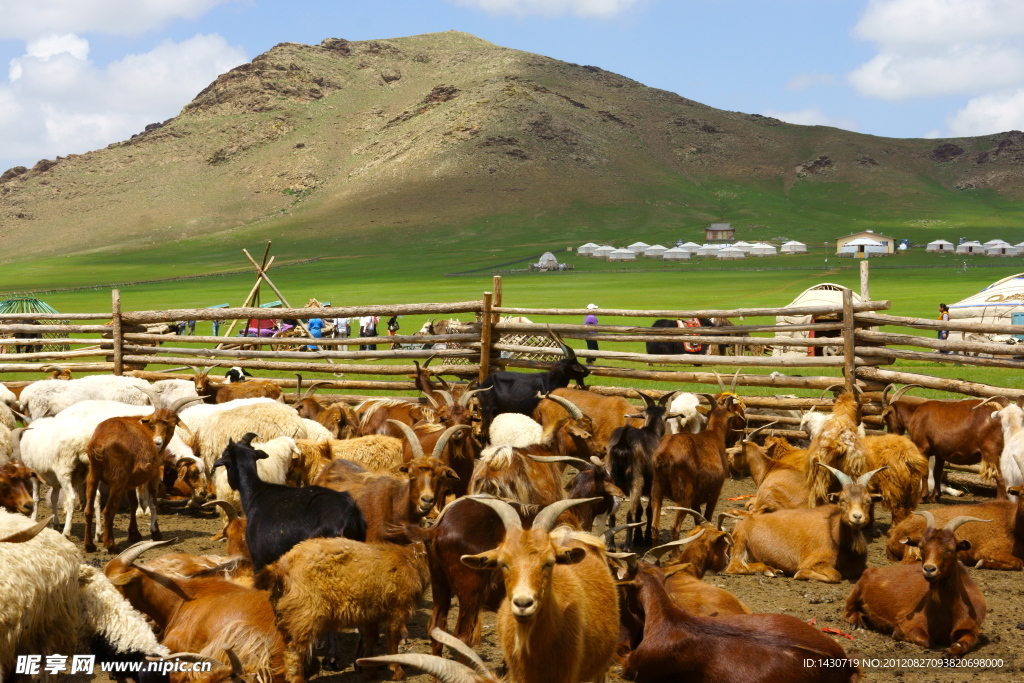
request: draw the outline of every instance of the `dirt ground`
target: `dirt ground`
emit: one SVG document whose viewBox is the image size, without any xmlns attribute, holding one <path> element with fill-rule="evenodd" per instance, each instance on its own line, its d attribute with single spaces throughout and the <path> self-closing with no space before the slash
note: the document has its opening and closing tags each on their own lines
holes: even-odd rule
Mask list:
<svg viewBox="0 0 1024 683">
<path fill-rule="evenodd" d="M 1024 679 L 1024 573 L 970 569 L 971 574 L 987 599 L 988 615 L 982 627 L 980 645 L 959 664 L 976 664 L 948 669 L 926 662 L 919 666 L 902 660 L 918 658 L 937 659 L 942 657 L 942 651 L 926 651 L 916 646 L 892 641 L 889 637 L 870 631 L 852 632 L 852 641 L 842 636 L 834 636 L 852 657 L 880 660 L 873 666 L 862 668 L 862 681 L 941 682 L 977 681 L 1005 683 Z M 851 583 L 829 584 L 778 577 L 718 575 L 704 577 L 708 582 L 731 591 L 755 612 L 782 612 L 807 621 L 815 618 L 817 627 L 838 629 L 851 634 L 850 626 L 840 618 L 846 598 L 851 589 Z M 164 508 L 161 512 L 160 525 L 165 538 L 177 538 L 174 551 L 200 553 L 223 553 L 223 544 L 209 540 L 221 525 L 212 513 L 194 516 L 185 511 Z M 409 624 L 410 639 L 401 651 L 429 652 L 430 642 L 425 630 L 431 607 L 429 592 L 414 621 Z M 875 536 L 869 538 L 869 566 L 885 566 L 889 563 L 884 554 L 885 535 L 890 521 L 888 513 L 878 508 Z M 485 614 L 482 643 L 476 650 L 493 667 L 501 669 L 502 657 L 497 641 L 493 614 Z M 740 506 L 743 502 L 726 499 L 753 493 L 753 483 L 748 479 L 727 481 L 717 511 Z M 342 673 L 324 672 L 315 677 L 319 683 L 348 683 L 364 679 L 349 666 Z M 357 635 L 353 633 L 342 635 L 343 658 L 352 661 Z M 116 539 L 123 544 L 126 536 L 127 516 L 118 517 Z M 79 512 L 73 530 L 75 542 L 81 543 L 84 521 Z M 104 551 L 87 556 L 97 567 L 111 558 Z M 425 675 L 409 675 L 409 681 L 427 683 L 432 679 Z M 613 666 L 608 680 L 621 681 L 618 667 Z M 1001 660 L 1002 665 L 981 667 L 982 660 Z M 673 513 L 663 516 L 662 530 L 666 529 Z M 978 501 L 986 498 L 966 495 L 960 501 Z M 139 525 L 148 539 L 147 520 Z M 668 540 L 667 531 L 663 531 L 663 541 Z"/>
</svg>

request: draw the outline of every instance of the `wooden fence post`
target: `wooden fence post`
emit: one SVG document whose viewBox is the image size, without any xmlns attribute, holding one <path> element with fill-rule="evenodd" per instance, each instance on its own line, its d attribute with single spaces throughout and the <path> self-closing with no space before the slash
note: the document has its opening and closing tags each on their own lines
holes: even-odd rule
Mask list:
<svg viewBox="0 0 1024 683">
<path fill-rule="evenodd" d="M 120 293 L 118 289 L 112 289 L 112 334 L 114 375 L 119 376 L 123 375 L 123 347 L 124 341 L 122 329 L 121 308 L 121 304 Z"/>
<path fill-rule="evenodd" d="M 870 301 L 869 268 L 869 263 L 867 259 L 860 262 L 860 296 L 863 302 Z"/>
<path fill-rule="evenodd" d="M 492 303 L 493 307 L 500 307 L 503 305 L 502 292 L 502 276 L 498 275 L 493 277 L 493 294 Z M 497 313 L 493 315 L 492 324 L 500 323 L 500 317 Z"/>
<path fill-rule="evenodd" d="M 855 322 L 853 304 L 853 292 L 848 288 L 843 288 L 843 319 L 844 361 L 843 369 L 845 390 L 852 393 L 856 378 L 855 353 Z"/>
<path fill-rule="evenodd" d="M 479 381 L 481 382 L 489 376 L 490 372 L 490 360 L 492 348 L 492 318 L 491 314 L 492 304 L 492 292 L 484 292 L 483 297 L 481 321 L 481 339 L 480 358 Z"/>
</svg>

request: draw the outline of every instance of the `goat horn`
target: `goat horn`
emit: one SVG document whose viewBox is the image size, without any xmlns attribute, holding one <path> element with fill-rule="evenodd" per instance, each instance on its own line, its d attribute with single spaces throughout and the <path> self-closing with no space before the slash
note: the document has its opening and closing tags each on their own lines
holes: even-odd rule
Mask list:
<svg viewBox="0 0 1024 683">
<path fill-rule="evenodd" d="M 151 549 L 168 545 L 175 543 L 177 539 L 157 541 L 144 541 L 136 544 L 125 550 L 117 556 L 116 560 L 120 560 L 125 566 L 130 566 L 144 553 Z"/>
<path fill-rule="evenodd" d="M 717 400 L 714 395 L 707 393 L 697 393 L 696 395 L 704 397 L 707 399 L 710 405 L 710 411 L 712 412 L 717 409 L 718 405 Z"/>
<path fill-rule="evenodd" d="M 594 467 L 596 472 L 602 472 L 606 470 L 605 463 L 601 459 L 596 456 L 590 456 L 590 461 Z"/>
<path fill-rule="evenodd" d="M 11 459 L 15 461 L 21 461 L 20 441 L 24 432 L 31 429 L 30 427 L 20 427 L 10 431 L 11 448 L 12 447 Z"/>
<path fill-rule="evenodd" d="M 224 652 L 231 663 L 232 673 L 233 676 L 241 676 L 244 672 L 244 668 L 240 659 L 231 647 L 224 648 Z"/>
<path fill-rule="evenodd" d="M 208 508 L 217 507 L 224 511 L 229 523 L 235 521 L 239 516 L 236 508 L 232 504 L 227 501 L 219 499 L 215 499 L 202 504 L 201 507 Z"/>
<path fill-rule="evenodd" d="M 716 528 L 723 531 L 723 519 L 727 517 L 733 519 L 742 520 L 743 518 L 733 514 L 726 512 L 720 512 L 717 517 L 717 521 Z"/>
<path fill-rule="evenodd" d="M 913 511 L 912 513 L 923 517 L 926 522 L 926 526 L 929 528 L 935 528 L 935 520 L 933 514 L 929 511 Z"/>
<path fill-rule="evenodd" d="M 259 438 L 259 435 L 253 432 L 247 432 L 239 439 L 239 443 L 242 443 L 247 446 L 251 446 L 252 440 Z"/>
<path fill-rule="evenodd" d="M 426 370 L 431 362 L 436 358 L 438 354 L 437 355 L 436 353 L 431 355 L 424 361 L 423 370 Z"/>
<path fill-rule="evenodd" d="M 845 473 L 837 469 L 820 462 L 816 462 L 815 464 L 825 468 L 832 472 L 841 485 L 845 487 L 846 486 L 854 483 L 852 479 Z"/>
<path fill-rule="evenodd" d="M 303 378 L 300 373 L 295 373 L 297 380 L 297 384 L 295 396 L 296 396 L 296 402 L 300 401 L 303 397 L 302 396 L 302 386 Z"/>
<path fill-rule="evenodd" d="M 643 525 L 643 522 L 636 522 L 617 526 L 613 528 L 607 529 L 600 534 L 606 545 L 610 544 L 613 540 L 615 535 L 623 530 Z"/>
<path fill-rule="evenodd" d="M 775 421 L 765 424 L 757 428 L 746 436 L 745 441 L 753 441 L 754 437 L 761 431 L 768 428 L 778 424 L 779 420 L 775 420 Z"/>
<path fill-rule="evenodd" d="M 443 451 L 451 437 L 458 431 L 465 429 L 469 429 L 469 426 L 464 424 L 458 424 L 450 427 L 445 430 L 435 444 L 432 454 L 432 457 L 439 460 Z"/>
<path fill-rule="evenodd" d="M 511 530 L 522 530 L 522 523 L 518 514 L 512 506 L 505 501 L 486 495 L 470 495 L 465 497 L 489 507 L 499 516 L 507 532 Z M 538 528 L 536 519 L 533 527 Z"/>
<path fill-rule="evenodd" d="M 662 558 L 661 557 L 672 549 L 676 547 L 682 546 L 692 542 L 700 538 L 706 532 L 703 528 L 697 533 L 684 538 L 654 547 L 647 551 L 642 559 L 646 562 L 649 555 L 654 556 L 654 565 Z"/>
<path fill-rule="evenodd" d="M 444 389 L 450 392 L 452 391 L 452 387 L 444 378 L 439 375 L 434 375 L 434 376 Z"/>
<path fill-rule="evenodd" d="M 658 400 L 657 405 L 660 407 L 665 407 L 669 402 L 676 394 L 681 393 L 678 391 L 673 391 L 665 394 Z"/>
<path fill-rule="evenodd" d="M 150 400 L 151 404 L 155 409 L 160 401 L 160 395 L 155 391 L 149 387 L 134 387 L 139 391 L 145 394 Z"/>
<path fill-rule="evenodd" d="M 669 510 L 679 510 L 691 514 L 694 518 L 696 524 L 709 524 L 709 522 L 699 511 L 684 507 L 670 506 L 662 509 Z"/>
<path fill-rule="evenodd" d="M 843 390 L 844 386 L 840 384 L 834 384 L 824 389 L 819 397 L 819 400 L 825 397 L 827 393 L 836 389 Z"/>
<path fill-rule="evenodd" d="M 11 411 L 15 416 L 23 421 L 27 425 L 31 424 L 34 418 L 29 417 L 29 416 L 15 410 L 11 408 Z"/>
<path fill-rule="evenodd" d="M 187 404 L 203 400 L 202 397 L 196 396 L 187 396 L 178 399 L 167 408 L 168 411 L 176 414 Z"/>
<path fill-rule="evenodd" d="M 440 410 L 440 405 L 436 399 L 434 398 L 432 394 L 428 393 L 424 393 L 425 398 L 428 400 L 432 407 L 436 410 Z"/>
<path fill-rule="evenodd" d="M 448 391 L 442 390 L 438 390 L 437 393 L 441 395 L 448 407 L 454 406 L 455 402 L 453 397 Z"/>
<path fill-rule="evenodd" d="M 446 646 L 460 654 L 471 662 L 474 669 L 482 676 L 486 677 L 492 675 L 486 665 L 476 652 L 470 647 L 457 638 L 440 628 L 434 628 L 430 633 L 431 638 L 441 644 Z"/>
<path fill-rule="evenodd" d="M 315 382 L 311 384 L 302 397 L 303 399 L 311 397 L 315 392 L 317 390 L 322 386 L 332 383 L 332 380 L 321 380 Z"/>
<path fill-rule="evenodd" d="M 735 372 L 731 382 L 730 392 L 735 393 L 739 375 L 742 368 L 737 368 L 736 372 Z"/>
<path fill-rule="evenodd" d="M 724 383 L 721 377 L 717 371 L 713 370 L 714 375 L 715 375 L 721 391 L 722 392 L 726 392 Z"/>
<path fill-rule="evenodd" d="M 0 543 L 19 543 L 26 542 L 32 539 L 42 531 L 53 519 L 53 514 L 51 516 L 40 522 L 30 527 L 14 533 L 0 539 Z"/>
<path fill-rule="evenodd" d="M 433 655 L 408 653 L 359 658 L 355 661 L 356 665 L 360 667 L 379 664 L 396 664 L 413 667 L 433 676 L 443 683 L 476 683 L 481 678 L 474 674 L 474 670 L 459 662 Z M 485 680 L 496 680 L 491 673 L 490 678 Z"/>
<path fill-rule="evenodd" d="M 581 471 L 592 467 L 591 463 L 583 459 L 571 456 L 542 456 L 527 454 L 527 457 L 537 462 L 547 463 L 562 462 L 568 463 L 572 466 Z"/>
<path fill-rule="evenodd" d="M 463 393 L 459 400 L 459 405 L 464 408 L 468 408 L 469 402 L 476 394 L 484 391 L 488 391 L 492 389 L 492 387 L 485 387 L 487 388 L 476 389 L 467 391 Z"/>
<path fill-rule="evenodd" d="M 567 499 L 554 502 L 541 510 L 535 519 L 533 527 L 549 532 L 553 529 L 558 516 L 562 514 L 565 510 L 578 505 L 600 501 L 603 500 L 599 497 L 590 497 L 592 498 L 572 499 Z"/>
<path fill-rule="evenodd" d="M 204 461 L 194 455 L 190 454 L 185 454 L 180 456 L 178 460 L 186 459 L 190 459 L 195 461 L 200 471 L 204 473 L 206 468 Z"/>
<path fill-rule="evenodd" d="M 538 395 L 543 399 L 551 400 L 560 405 L 571 415 L 574 420 L 578 420 L 582 419 L 583 415 L 582 411 L 572 402 L 562 397 L 549 392 L 548 394 L 542 394 L 538 391 Z"/>
<path fill-rule="evenodd" d="M 991 519 L 984 519 L 968 516 L 957 516 L 952 519 L 946 524 L 944 528 L 951 531 L 955 531 L 961 525 L 968 522 L 991 522 Z"/>
<path fill-rule="evenodd" d="M 865 473 L 856 479 L 856 483 L 863 487 L 867 487 L 868 484 L 873 476 L 882 470 L 889 469 L 888 465 L 883 466 Z"/>
<path fill-rule="evenodd" d="M 392 419 L 388 419 L 387 422 L 392 424 L 400 429 L 404 433 L 412 451 L 414 459 L 424 457 L 424 453 L 419 439 L 412 428 L 408 425 L 397 420 Z"/>
<path fill-rule="evenodd" d="M 646 408 L 652 408 L 656 407 L 655 400 L 645 393 L 635 389 L 635 393 L 644 401 Z"/>
<path fill-rule="evenodd" d="M 999 405 L 1001 409 L 1003 407 L 998 401 L 993 398 L 988 398 L 972 408 L 972 410 L 976 410 L 982 407 L 991 403 L 992 404 Z"/>
<path fill-rule="evenodd" d="M 547 328 L 549 334 L 557 343 L 568 358 L 575 359 L 576 357 L 574 352 L 564 341 L 561 336 L 554 332 L 549 324 Z"/>
<path fill-rule="evenodd" d="M 895 403 L 897 401 L 911 388 L 926 388 L 921 385 L 915 384 L 908 384 L 895 392 L 892 398 L 889 402 L 889 404 Z"/>
</svg>

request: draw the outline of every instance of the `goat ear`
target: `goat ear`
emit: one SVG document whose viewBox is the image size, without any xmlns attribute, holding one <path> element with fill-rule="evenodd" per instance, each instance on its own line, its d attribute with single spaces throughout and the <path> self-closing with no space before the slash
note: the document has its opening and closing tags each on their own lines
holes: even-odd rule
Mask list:
<svg viewBox="0 0 1024 683">
<path fill-rule="evenodd" d="M 970 550 L 972 546 L 971 542 L 965 539 L 958 542 L 956 548 L 959 551 L 963 551 Z"/>
<path fill-rule="evenodd" d="M 919 543 L 917 540 L 907 537 L 899 541 L 903 544 L 910 547 L 918 547 Z"/>
<path fill-rule="evenodd" d="M 880 502 L 884 499 L 883 498 L 882 494 L 876 493 L 870 496 L 872 501 L 875 502 Z"/>
<path fill-rule="evenodd" d="M 570 548 L 559 548 L 556 554 L 556 563 L 565 565 L 579 563 L 586 557 L 586 549 L 579 547 L 572 547 Z"/>
<path fill-rule="evenodd" d="M 453 469 L 449 467 L 445 467 L 443 471 L 443 476 L 455 480 L 460 480 L 459 476 Z"/>
<path fill-rule="evenodd" d="M 491 550 L 477 555 L 463 555 L 460 559 L 462 563 L 471 568 L 480 570 L 489 569 L 494 569 L 497 565 L 497 555 L 496 550 Z"/>
<path fill-rule="evenodd" d="M 1024 495 L 1024 486 L 1018 486 L 1016 487 L 1012 487 L 1007 489 L 1007 493 L 1011 495 Z"/>
<path fill-rule="evenodd" d="M 139 421 L 143 424 L 148 424 L 152 421 L 153 417 L 152 413 L 151 415 L 141 416 Z"/>
<path fill-rule="evenodd" d="M 826 496 L 830 503 L 835 503 L 839 502 L 840 494 L 836 493 L 830 493 Z"/>
</svg>

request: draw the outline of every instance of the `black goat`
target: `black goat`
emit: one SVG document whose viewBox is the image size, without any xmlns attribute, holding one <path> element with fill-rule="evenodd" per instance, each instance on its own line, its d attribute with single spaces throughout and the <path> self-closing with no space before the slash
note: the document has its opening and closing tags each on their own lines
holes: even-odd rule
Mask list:
<svg viewBox="0 0 1024 683">
<path fill-rule="evenodd" d="M 554 362 L 549 371 L 538 373 L 520 373 L 504 371 L 491 374 L 480 385 L 481 389 L 493 389 L 477 395 L 481 411 L 481 433 L 484 438 L 489 438 L 489 427 L 495 415 L 503 413 L 518 413 L 531 416 L 541 400 L 538 395 L 545 396 L 557 388 L 566 388 L 571 380 L 575 380 L 579 388 L 586 388 L 582 380 L 589 375 L 589 370 L 579 362 L 573 350 L 565 344 L 561 337 L 548 328 L 548 332 L 560 346 L 567 358 Z"/>
<path fill-rule="evenodd" d="M 628 492 L 629 502 L 626 518 L 627 525 L 641 520 L 642 495 L 650 495 L 652 480 L 651 457 L 657 448 L 664 433 L 666 418 L 676 416 L 667 414 L 667 405 L 676 392 L 666 394 L 656 403 L 650 396 L 638 391 L 637 395 L 644 400 L 646 407 L 643 413 L 626 417 L 645 419 L 644 425 L 638 428 L 628 425 L 616 429 L 610 437 L 608 447 L 608 466 L 613 482 L 624 491 Z M 631 527 L 626 534 L 626 544 L 629 548 L 642 543 L 650 546 L 652 542 L 652 526 L 651 507 L 650 501 L 647 508 L 647 522 L 642 532 L 641 527 Z M 613 514 L 610 524 L 614 527 L 615 521 Z"/>
<path fill-rule="evenodd" d="M 250 443 L 258 435 L 248 432 L 239 442 L 229 441 L 227 448 L 213 467 L 226 466 L 229 485 L 239 492 L 246 519 L 246 539 L 250 552 L 254 573 L 258 573 L 266 565 L 274 562 L 295 545 L 307 539 L 321 537 L 343 537 L 363 542 L 366 537 L 366 521 L 351 495 L 319 486 L 293 487 L 263 482 L 258 476 L 256 462 L 269 456 L 265 453 L 251 447 Z"/>
</svg>

